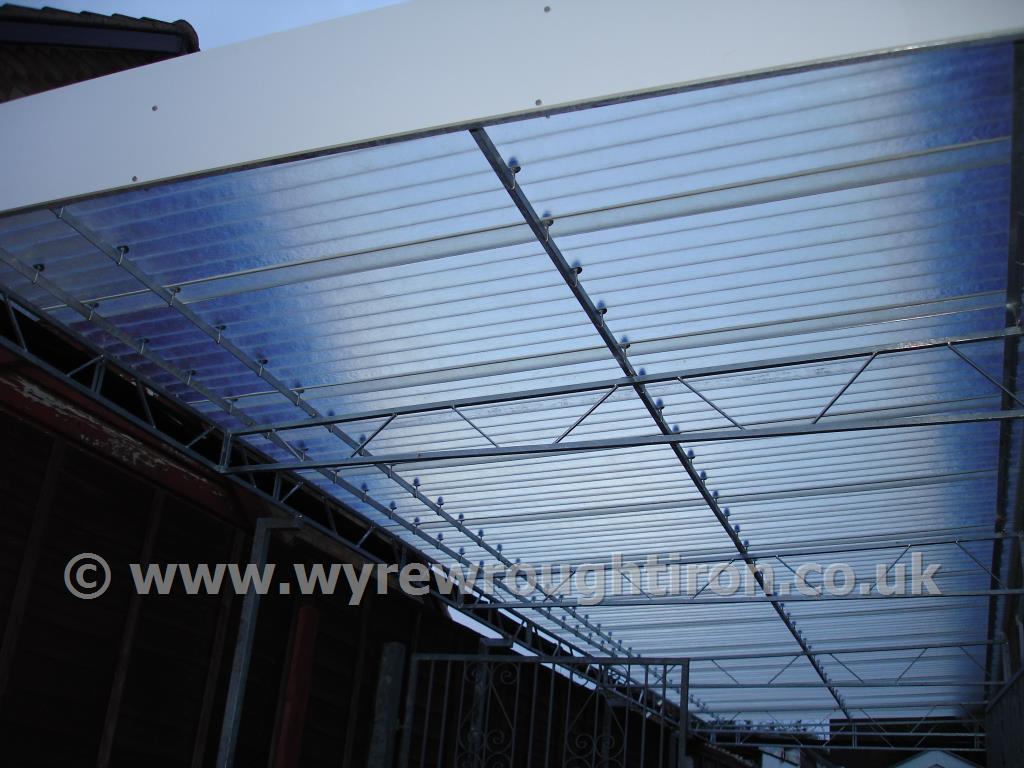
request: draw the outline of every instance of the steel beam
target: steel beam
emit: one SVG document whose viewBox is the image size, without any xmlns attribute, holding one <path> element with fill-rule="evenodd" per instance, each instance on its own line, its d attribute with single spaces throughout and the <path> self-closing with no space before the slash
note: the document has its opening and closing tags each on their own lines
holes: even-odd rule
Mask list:
<svg viewBox="0 0 1024 768">
<path fill-rule="evenodd" d="M 314 419 L 284 421 L 231 430 L 235 436 L 280 432 L 329 425 L 449 411 L 454 407 L 459 409 L 503 404 L 644 385 L 668 383 L 683 379 L 687 381 L 712 377 L 780 369 L 797 366 L 833 363 L 869 356 L 879 356 L 947 347 L 949 344 L 962 345 L 1019 337 L 1023 331 L 1014 325 L 1002 330 L 919 341 L 847 349 L 825 354 L 788 356 L 749 362 L 700 367 L 671 371 L 667 373 L 630 376 L 584 383 L 520 390 L 502 394 L 462 398 L 421 404 L 376 409 Z"/>
<path fill-rule="evenodd" d="M 1024 409 L 978 413 L 925 415 L 899 418 L 837 419 L 817 424 L 805 423 L 789 426 L 684 432 L 669 432 L 658 435 L 644 435 L 553 443 L 526 444 L 474 449 L 459 449 L 367 455 L 329 459 L 302 460 L 242 465 L 222 468 L 224 472 L 231 474 L 272 471 L 328 468 L 338 470 L 354 467 L 369 466 L 384 467 L 412 463 L 497 459 L 532 458 L 554 454 L 577 453 L 665 445 L 678 449 L 680 445 L 741 440 L 751 440 L 850 432 L 912 428 L 986 422 L 997 422 L 1024 418 Z"/>
</svg>

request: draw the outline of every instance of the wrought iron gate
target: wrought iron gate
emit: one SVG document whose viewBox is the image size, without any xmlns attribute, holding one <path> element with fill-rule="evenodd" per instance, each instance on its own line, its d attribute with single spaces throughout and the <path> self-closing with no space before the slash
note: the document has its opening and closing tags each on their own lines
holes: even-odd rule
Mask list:
<svg viewBox="0 0 1024 768">
<path fill-rule="evenodd" d="M 399 761 L 400 768 L 519 768 L 650 767 L 677 768 L 684 765 L 688 720 L 688 662 L 684 659 L 650 660 L 550 656 L 417 654 L 411 660 Z"/>
</svg>

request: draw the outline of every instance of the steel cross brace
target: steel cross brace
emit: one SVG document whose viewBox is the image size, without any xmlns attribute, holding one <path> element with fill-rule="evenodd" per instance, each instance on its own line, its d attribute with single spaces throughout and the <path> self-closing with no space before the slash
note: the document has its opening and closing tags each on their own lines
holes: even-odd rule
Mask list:
<svg viewBox="0 0 1024 768">
<path fill-rule="evenodd" d="M 515 174 L 503 158 L 483 128 L 473 128 L 470 133 L 515 205 L 612 355 L 626 377 L 635 377 L 637 373 L 627 355 L 628 342 L 617 341 L 605 322 L 603 313 L 593 302 L 580 283 L 578 270 L 569 264 L 551 237 L 546 222 L 539 217 L 520 186 L 515 183 Z M 701 478 L 683 448 L 677 443 L 670 446 L 691 481 L 710 509 L 763 590 L 764 577 L 754 568 L 756 562 Z M 849 716 L 846 704 L 816 657 L 810 655 L 807 644 L 780 603 L 772 600 L 772 606 L 794 639 L 805 653 L 808 660 L 839 707 Z M 659 406 L 643 384 L 634 384 L 633 389 L 663 435 L 671 435 L 672 431 Z"/>
</svg>

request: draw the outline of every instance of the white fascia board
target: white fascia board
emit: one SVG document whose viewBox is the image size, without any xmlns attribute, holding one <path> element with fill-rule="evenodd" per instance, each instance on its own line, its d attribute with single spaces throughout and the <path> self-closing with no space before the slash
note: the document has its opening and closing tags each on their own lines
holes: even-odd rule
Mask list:
<svg viewBox="0 0 1024 768">
<path fill-rule="evenodd" d="M 1024 31 L 1024 1 L 1007 0 L 576 0 L 418 0 L 175 59 L 0 104 L 0 213 L 172 179 L 612 99 L 912 48 L 1020 36 Z"/>
</svg>

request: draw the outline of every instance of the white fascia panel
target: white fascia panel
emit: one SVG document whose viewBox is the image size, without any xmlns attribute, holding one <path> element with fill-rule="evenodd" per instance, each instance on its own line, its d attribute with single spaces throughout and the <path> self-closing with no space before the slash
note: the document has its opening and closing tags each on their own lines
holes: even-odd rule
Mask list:
<svg viewBox="0 0 1024 768">
<path fill-rule="evenodd" d="M 1024 4 L 1018 0 L 653 0 L 628 2 L 620 0 L 418 0 L 171 60 L 0 104 L 0 213 L 114 190 L 389 139 L 651 92 L 918 47 L 1020 36 L 1024 29 Z"/>
</svg>

